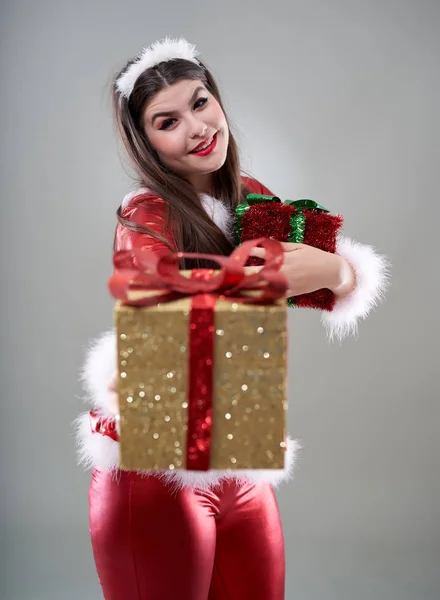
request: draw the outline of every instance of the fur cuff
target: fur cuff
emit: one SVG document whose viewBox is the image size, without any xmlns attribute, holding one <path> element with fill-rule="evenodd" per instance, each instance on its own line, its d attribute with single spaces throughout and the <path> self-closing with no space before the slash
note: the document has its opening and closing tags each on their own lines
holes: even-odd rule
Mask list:
<svg viewBox="0 0 440 600">
<path fill-rule="evenodd" d="M 111 397 L 108 390 L 108 386 L 112 376 L 117 368 L 117 350 L 116 331 L 113 329 L 102 334 L 97 338 L 92 341 L 86 351 L 85 361 L 81 370 L 80 377 L 85 393 L 85 399 L 104 416 L 113 416 L 109 403 Z"/>
<path fill-rule="evenodd" d="M 87 468 L 95 468 L 105 471 L 114 471 L 118 469 L 119 465 L 119 443 L 108 437 L 92 431 L 89 414 L 90 413 L 86 412 L 80 415 L 74 422 L 78 463 L 83 465 Z"/>
<path fill-rule="evenodd" d="M 267 482 L 276 487 L 292 477 L 297 457 L 301 446 L 297 440 L 293 440 L 287 436 L 287 446 L 284 469 L 248 470 L 225 471 L 217 470 L 203 471 L 205 472 L 180 470 L 176 471 L 140 471 L 140 473 L 154 475 L 169 483 L 173 488 L 180 489 L 186 487 L 192 488 L 207 489 L 217 484 L 224 478 L 240 481 L 252 481 L 256 483 Z M 82 413 L 75 422 L 78 461 L 88 468 L 95 468 L 109 472 L 117 473 L 119 468 L 119 443 L 106 436 L 92 432 L 88 413 Z"/>
<path fill-rule="evenodd" d="M 323 312 L 321 318 L 323 324 L 326 328 L 330 339 L 336 338 L 340 340 L 351 334 L 357 334 L 358 318 L 365 319 L 373 308 L 382 300 L 389 283 L 389 269 L 390 265 L 386 258 L 376 253 L 373 247 L 361 244 L 342 236 L 338 236 L 336 253 L 346 259 L 355 271 L 356 279 L 356 287 L 350 294 L 337 300 L 334 309 L 330 312 Z"/>
</svg>

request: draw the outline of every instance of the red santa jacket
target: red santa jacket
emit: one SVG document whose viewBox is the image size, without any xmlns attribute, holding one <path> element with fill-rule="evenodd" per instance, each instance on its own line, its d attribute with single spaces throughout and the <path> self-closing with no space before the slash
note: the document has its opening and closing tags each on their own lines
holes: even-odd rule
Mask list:
<svg viewBox="0 0 440 600">
<path fill-rule="evenodd" d="M 123 201 L 121 215 L 125 219 L 138 224 L 146 226 L 156 233 L 168 240 L 169 246 L 152 236 L 136 232 L 118 224 L 116 232 L 116 250 L 137 248 L 153 251 L 158 254 L 166 253 L 171 250 L 176 251 L 183 249 L 178 249 L 172 228 L 165 228 L 166 222 L 165 216 L 166 210 L 166 204 L 163 199 L 153 194 L 147 188 L 141 188 L 126 196 Z M 223 231 L 227 237 L 231 237 L 233 233 L 233 214 L 228 212 L 227 208 L 216 199 L 206 194 L 201 194 L 201 201 L 206 211 Z M 273 195 L 268 188 L 256 180 L 246 177 L 242 177 L 242 184 L 252 193 Z"/>
</svg>

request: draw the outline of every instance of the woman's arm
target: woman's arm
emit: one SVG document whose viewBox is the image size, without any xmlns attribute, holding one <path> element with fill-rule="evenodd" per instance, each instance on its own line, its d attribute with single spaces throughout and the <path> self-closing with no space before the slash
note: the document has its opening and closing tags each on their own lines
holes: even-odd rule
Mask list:
<svg viewBox="0 0 440 600">
<path fill-rule="evenodd" d="M 301 286 L 304 280 L 304 276 L 310 280 L 310 266 L 323 269 L 324 275 L 319 275 L 321 283 L 316 288 L 299 291 L 288 290 L 288 296 L 296 295 L 327 287 L 335 293 L 336 301 L 333 311 L 323 311 L 320 317 L 330 339 L 336 338 L 340 340 L 347 336 L 356 334 L 359 320 L 367 317 L 371 311 L 384 297 L 385 292 L 389 284 L 389 275 L 390 265 L 387 259 L 381 255 L 371 246 L 362 244 L 343 236 L 339 235 L 337 241 L 336 256 L 342 260 L 336 261 L 327 257 L 319 257 L 317 251 L 313 257 L 307 256 L 305 261 L 299 260 L 286 268 L 290 271 L 290 281 Z M 274 195 L 270 190 L 256 180 L 248 178 L 242 178 L 245 185 L 253 193 L 269 195 Z M 258 249 L 254 256 L 263 257 L 262 253 L 258 253 Z M 299 263 L 303 267 L 303 271 L 297 267 Z"/>
<path fill-rule="evenodd" d="M 329 253 L 305 244 L 283 243 L 285 254 L 282 270 L 288 282 L 287 297 L 304 294 L 324 288 L 330 289 L 336 295 L 336 302 L 331 312 L 323 311 L 321 319 L 330 339 L 336 338 L 340 340 L 350 334 L 356 334 L 359 320 L 366 318 L 371 311 L 383 298 L 389 279 L 389 264 L 385 257 L 381 256 L 370 246 L 364 245 L 339 235 L 337 241 L 336 254 Z M 252 255 L 264 259 L 266 251 L 262 248 L 252 249 Z"/>
</svg>

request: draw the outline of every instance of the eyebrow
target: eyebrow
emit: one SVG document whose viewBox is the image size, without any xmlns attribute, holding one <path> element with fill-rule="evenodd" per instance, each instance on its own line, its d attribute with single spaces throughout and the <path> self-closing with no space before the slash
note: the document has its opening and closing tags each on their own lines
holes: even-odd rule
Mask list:
<svg viewBox="0 0 440 600">
<path fill-rule="evenodd" d="M 154 124 L 155 120 L 160 117 L 168 117 L 173 115 L 177 112 L 175 111 L 167 111 L 163 112 L 155 113 L 153 117 L 152 118 L 151 123 Z M 200 91 L 206 89 L 202 86 L 198 86 L 194 91 L 190 99 L 188 104 L 191 105 L 195 100 L 199 92 Z"/>
</svg>

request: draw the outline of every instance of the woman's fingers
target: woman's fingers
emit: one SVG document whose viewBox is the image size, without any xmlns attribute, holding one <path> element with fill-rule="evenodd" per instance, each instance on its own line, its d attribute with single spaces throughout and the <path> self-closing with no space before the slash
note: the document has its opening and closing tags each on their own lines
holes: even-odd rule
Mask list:
<svg viewBox="0 0 440 600">
<path fill-rule="evenodd" d="M 108 388 L 109 392 L 113 392 L 117 393 L 117 387 L 118 375 L 117 371 L 115 371 L 112 376 L 108 384 Z"/>
<path fill-rule="evenodd" d="M 250 251 L 250 256 L 251 256 L 264 259 L 266 256 L 266 251 L 264 248 L 256 247 Z"/>
<path fill-rule="evenodd" d="M 285 253 L 286 252 L 290 252 L 299 250 L 304 245 L 299 243 L 285 242 L 280 242 Z M 256 257 L 260 258 L 265 259 L 266 255 L 266 250 L 261 247 L 254 247 L 250 252 L 250 256 Z"/>
<path fill-rule="evenodd" d="M 281 242 L 282 247 L 284 252 L 290 252 L 300 250 L 304 245 L 299 243 L 285 242 Z M 250 256 L 265 259 L 266 257 L 266 250 L 261 247 L 254 247 L 250 252 Z"/>
<path fill-rule="evenodd" d="M 115 370 L 108 384 L 108 407 L 113 414 L 117 415 L 119 412 L 119 397 L 117 388 L 118 376 L 118 372 Z"/>
<path fill-rule="evenodd" d="M 119 414 L 119 395 L 115 392 L 110 392 L 108 396 L 108 407 L 111 412 L 115 415 Z"/>
<path fill-rule="evenodd" d="M 285 252 L 289 252 L 298 250 L 304 245 L 300 243 L 286 242 L 281 242 L 283 249 Z"/>
</svg>

